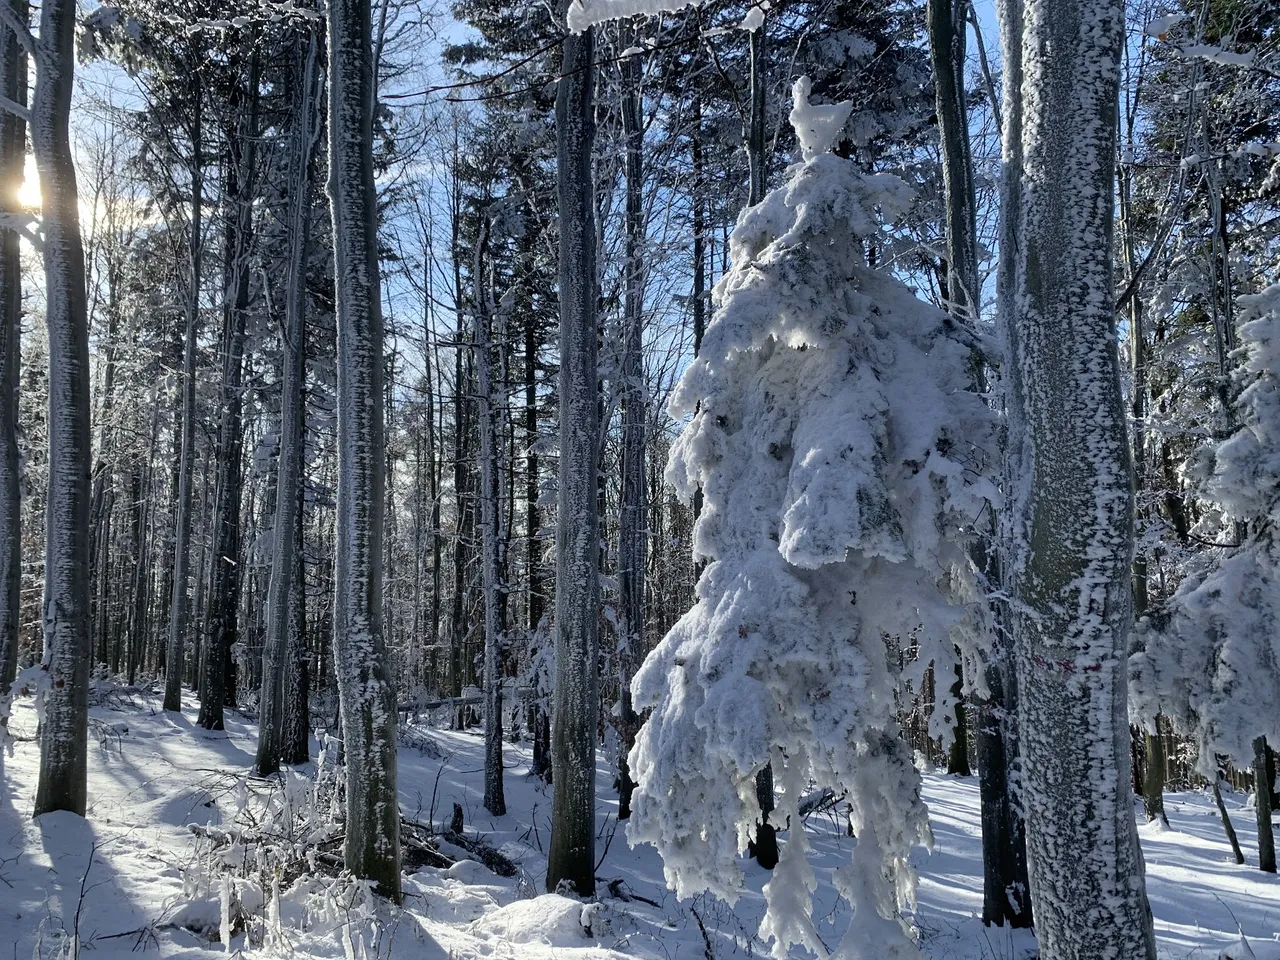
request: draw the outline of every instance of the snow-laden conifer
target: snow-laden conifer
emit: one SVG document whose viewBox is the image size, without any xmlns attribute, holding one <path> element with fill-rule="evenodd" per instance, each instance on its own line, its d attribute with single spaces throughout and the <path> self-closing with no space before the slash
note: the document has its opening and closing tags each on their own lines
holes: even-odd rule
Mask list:
<svg viewBox="0 0 1280 960">
<path fill-rule="evenodd" d="M 639 784 L 630 838 L 659 848 L 668 878 L 682 896 L 705 889 L 732 900 L 743 882 L 737 861 L 760 815 L 754 774 L 771 761 L 780 793 L 775 823 L 798 822 L 797 800 L 813 783 L 846 795 L 858 841 L 852 862 L 839 872 L 838 887 L 857 912 L 838 956 L 888 958 L 917 955 L 898 913 L 913 900 L 912 846 L 931 840 L 917 772 L 895 725 L 895 693 L 930 662 L 949 677 L 957 641 L 974 653 L 975 579 L 966 545 L 976 519 L 997 494 L 985 476 L 994 442 L 994 416 L 969 385 L 973 344 L 944 314 L 918 300 L 900 281 L 867 265 L 864 245 L 880 232 L 877 213 L 901 210 L 910 195 L 894 176 L 862 176 L 853 164 L 828 152 L 839 125 L 820 122 L 832 109 L 809 107 L 805 82 L 799 81 L 792 120 L 806 135 L 806 159 L 790 169 L 786 184 L 742 215 L 731 239 L 732 268 L 715 289 L 716 312 L 697 357 L 673 395 L 673 414 L 692 418 L 673 448 L 666 475 L 684 497 L 705 494 L 693 549 L 710 561 L 697 587 L 697 601 L 640 669 L 632 687 L 637 708 L 653 710 L 630 757 Z M 761 931 L 781 957 L 795 944 L 825 956 L 809 914 L 814 877 L 806 861 L 804 831 L 793 829 L 766 894 L 770 906 Z M 888 657 L 887 637 L 920 644 L 920 658 L 904 672 Z M 943 734 L 950 723 L 944 703 L 935 718 Z"/>
<path fill-rule="evenodd" d="M 1130 660 L 1130 700 L 1137 717 L 1150 727 L 1161 710 L 1183 734 L 1194 738 L 1202 771 L 1215 776 L 1216 757 L 1224 754 L 1244 767 L 1254 761 L 1254 739 L 1265 736 L 1271 742 L 1280 742 L 1280 716 L 1273 707 L 1280 699 L 1280 546 L 1275 535 L 1280 515 L 1280 284 L 1237 300 L 1241 309 L 1240 346 L 1235 353 L 1238 394 L 1234 404 L 1235 431 L 1211 448 L 1198 466 L 1202 496 L 1228 520 L 1238 521 L 1244 540 L 1184 579 L 1172 599 L 1139 625 L 1140 649 Z M 1222 536 L 1230 542 L 1231 522 L 1226 522 Z"/>
</svg>

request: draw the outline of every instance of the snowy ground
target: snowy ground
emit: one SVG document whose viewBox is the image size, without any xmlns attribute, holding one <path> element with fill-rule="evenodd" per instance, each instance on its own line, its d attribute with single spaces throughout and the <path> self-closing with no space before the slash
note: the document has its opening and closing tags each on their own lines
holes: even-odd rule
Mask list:
<svg viewBox="0 0 1280 960">
<path fill-rule="evenodd" d="M 521 876 L 502 880 L 472 861 L 444 870 L 425 868 L 406 879 L 404 911 L 311 910 L 303 930 L 303 899 L 313 907 L 323 899 L 314 883 L 307 897 L 285 895 L 277 934 L 269 904 L 259 906 L 259 922 L 232 937 L 229 951 L 218 941 L 218 896 L 200 888 L 188 823 L 225 823 L 245 800 L 242 778 L 252 766 L 255 729 L 231 712 L 228 731 L 212 735 L 194 726 L 194 713 L 164 715 L 154 700 L 136 695 L 93 710 L 88 821 L 60 813 L 30 820 L 39 752 L 34 741 L 19 741 L 12 757 L 0 757 L 0 960 L 76 955 L 72 943 L 104 960 L 141 952 L 199 960 L 235 951 L 368 960 L 452 960 L 456 958 L 705 958 L 768 953 L 753 936 L 762 908 L 763 870 L 748 867 L 748 891 L 733 908 L 707 899 L 681 903 L 664 889 L 660 860 L 650 848 L 630 849 L 615 824 L 611 775 L 600 769 L 600 889 L 617 879 L 630 901 L 604 896 L 601 908 L 538 893 L 545 868 L 551 793 L 526 775 L 527 754 L 508 747 L 507 816 L 492 819 L 481 807 L 482 742 L 477 734 L 425 731 L 444 752 L 439 759 L 407 746 L 400 753 L 400 798 L 405 813 L 419 820 L 447 820 L 456 801 L 464 808 L 468 832 L 479 832 L 521 865 Z M 1226 798 L 1249 863 L 1233 864 L 1213 804 L 1206 795 L 1176 794 L 1166 798 L 1172 829 L 1140 829 L 1162 958 L 1250 957 L 1280 960 L 1280 884 L 1256 870 L 1256 836 L 1241 796 Z M 1019 960 L 1035 955 L 1031 939 L 980 925 L 981 887 L 977 782 L 931 775 L 925 783 L 937 841 L 932 854 L 919 850 L 920 902 L 916 918 L 924 953 L 930 958 Z M 820 859 L 816 911 L 832 944 L 848 921 L 829 884 L 830 869 L 846 861 L 851 842 L 834 816 L 818 815 L 807 823 Z M 16 709 L 12 726 L 19 735 L 34 733 L 34 714 L 25 703 Z M 1252 954 L 1238 951 L 1237 923 L 1249 940 Z"/>
</svg>

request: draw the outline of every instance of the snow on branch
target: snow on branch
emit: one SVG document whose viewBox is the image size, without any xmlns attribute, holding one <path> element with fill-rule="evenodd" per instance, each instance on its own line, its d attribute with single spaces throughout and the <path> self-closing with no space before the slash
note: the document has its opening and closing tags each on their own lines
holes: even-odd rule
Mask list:
<svg viewBox="0 0 1280 960">
<path fill-rule="evenodd" d="M 995 461 L 996 418 L 970 386 L 971 347 L 955 337 L 941 312 L 919 300 L 895 277 L 867 266 L 865 244 L 881 232 L 877 211 L 898 212 L 909 202 L 909 189 L 894 176 L 867 176 L 829 151 L 848 108 L 810 106 L 804 83 L 796 84 L 796 119 L 807 159 L 791 168 L 787 183 L 741 215 L 730 241 L 733 266 L 714 290 L 716 312 L 696 359 L 673 394 L 672 414 L 692 418 L 672 449 L 666 477 L 686 499 L 701 488 L 705 503 L 695 533 L 695 553 L 710 560 L 697 586 L 697 604 L 675 625 L 640 670 L 632 686 L 637 708 L 653 710 L 629 758 L 639 784 L 629 839 L 658 847 L 668 880 L 682 897 L 705 889 L 733 901 L 744 879 L 736 861 L 760 818 L 754 775 L 771 761 L 780 792 L 775 823 L 800 823 L 799 800 L 813 786 L 846 796 L 858 842 L 836 885 L 857 914 L 836 957 L 918 958 L 901 912 L 914 904 L 910 849 L 931 839 L 917 771 L 895 724 L 895 697 L 932 663 L 940 675 L 951 675 L 957 643 L 973 658 L 985 642 L 985 604 L 969 554 L 974 521 L 999 495 L 988 477 Z M 765 892 L 769 907 L 760 932 L 781 958 L 795 945 L 827 957 L 810 912 L 814 885 L 803 830 L 795 829 Z M 939 684 L 933 734 L 949 737 L 953 706 L 945 684 Z M 905 670 L 889 643 L 920 650 Z"/>
<path fill-rule="evenodd" d="M 581 33 L 591 27 L 604 22 L 638 16 L 655 16 L 665 13 L 675 13 L 690 7 L 700 6 L 705 0 L 573 0 L 567 11 L 567 27 L 573 33 Z M 771 6 L 770 0 L 755 0 L 748 8 L 740 25 L 741 29 L 754 32 L 763 24 L 764 18 Z"/>
</svg>

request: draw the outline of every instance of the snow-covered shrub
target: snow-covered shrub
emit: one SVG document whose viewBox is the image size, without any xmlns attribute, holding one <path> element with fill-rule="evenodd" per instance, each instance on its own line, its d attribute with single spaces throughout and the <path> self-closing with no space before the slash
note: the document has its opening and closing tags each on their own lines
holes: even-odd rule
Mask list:
<svg viewBox="0 0 1280 960">
<path fill-rule="evenodd" d="M 886 656 L 885 637 L 916 635 L 922 652 L 910 669 L 921 672 L 932 662 L 949 677 L 958 642 L 975 655 L 978 636 L 970 620 L 983 609 L 969 552 L 974 523 L 997 495 L 987 477 L 995 445 L 995 416 L 971 389 L 973 341 L 889 274 L 869 267 L 864 250 L 881 232 L 879 216 L 899 212 L 910 199 L 906 186 L 892 176 L 864 176 L 820 141 L 833 107 L 809 107 L 806 84 L 798 82 L 792 121 L 804 135 L 806 160 L 791 167 L 786 183 L 740 217 L 731 239 L 732 269 L 715 288 L 716 311 L 697 358 L 672 396 L 672 413 L 692 418 L 672 450 L 666 475 L 683 497 L 705 492 L 693 550 L 710 561 L 698 584 L 696 605 L 672 629 L 634 678 L 635 707 L 653 710 L 629 758 L 639 784 L 629 838 L 658 847 L 668 880 L 683 897 L 706 889 L 732 902 L 744 878 L 736 861 L 760 817 L 754 775 L 771 761 L 781 796 L 773 823 L 801 822 L 795 805 L 812 783 L 846 795 L 858 841 L 852 863 L 839 871 L 837 886 L 856 912 L 838 956 L 883 959 L 919 956 L 899 915 L 914 900 L 910 848 L 931 839 L 917 771 L 895 724 L 895 694 L 906 680 Z M 781 957 L 795 944 L 826 956 L 811 918 L 812 871 L 807 863 L 804 831 L 796 829 L 766 890 L 769 908 L 760 933 Z"/>
<path fill-rule="evenodd" d="M 1253 762 L 1253 740 L 1260 735 L 1280 742 L 1280 716 L 1273 707 L 1280 701 L 1280 547 L 1276 535 L 1280 512 L 1280 284 L 1253 295 L 1238 298 L 1243 322 L 1239 331 L 1240 347 L 1235 351 L 1237 396 L 1234 405 L 1235 431 L 1208 450 L 1200 468 L 1199 485 L 1202 496 L 1228 520 L 1242 523 L 1243 543 L 1226 548 L 1183 581 L 1172 598 L 1138 625 L 1137 650 L 1130 659 L 1130 703 L 1136 718 L 1153 730 L 1156 715 L 1163 712 L 1180 732 L 1195 739 L 1202 773 L 1213 775 L 1216 754 L 1227 755 L 1242 766 Z M 1233 536 L 1231 523 L 1221 524 L 1226 538 Z"/>
</svg>

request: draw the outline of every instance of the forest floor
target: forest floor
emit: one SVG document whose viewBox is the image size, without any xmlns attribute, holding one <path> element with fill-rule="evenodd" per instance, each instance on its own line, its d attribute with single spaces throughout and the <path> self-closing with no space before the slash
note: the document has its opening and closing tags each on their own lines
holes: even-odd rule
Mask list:
<svg viewBox="0 0 1280 960">
<path fill-rule="evenodd" d="M 253 809 L 247 798 L 262 785 L 248 779 L 257 736 L 253 723 L 230 711 L 225 732 L 209 733 L 194 725 L 194 711 L 165 715 L 150 695 L 116 695 L 92 711 L 88 820 L 58 813 L 31 820 L 39 751 L 30 701 L 14 708 L 14 754 L 0 757 L 0 960 L 91 957 L 112 960 L 134 954 L 201 960 L 234 953 L 367 960 L 450 960 L 474 957 L 583 960 L 630 957 L 691 960 L 768 954 L 755 935 L 768 873 L 748 863 L 746 892 L 733 907 L 706 897 L 680 903 L 665 887 L 660 859 L 651 847 L 630 848 L 616 822 L 611 770 L 599 767 L 599 905 L 542 893 L 551 791 L 529 775 L 524 747 L 507 746 L 506 816 L 491 818 L 481 807 L 483 743 L 479 731 L 459 732 L 419 727 L 411 733 L 419 745 L 400 749 L 401 810 L 413 820 L 441 823 L 460 804 L 468 837 L 482 837 L 519 865 L 517 877 L 503 879 L 465 858 L 448 869 L 422 868 L 405 877 L 405 907 L 353 907 L 333 881 L 305 878 L 276 897 L 242 881 L 231 888 L 247 919 L 234 924 L 229 944 L 219 943 L 222 887 L 211 878 L 188 824 L 227 824 Z M 1169 828 L 1140 828 L 1161 958 L 1280 959 L 1280 882 L 1257 871 L 1253 814 L 1240 794 L 1225 797 L 1248 862 L 1234 865 L 1212 800 L 1204 794 L 1168 794 Z M 1031 936 L 981 926 L 981 858 L 977 780 L 928 774 L 924 784 L 936 838 L 934 851 L 918 850 L 919 904 L 914 919 L 925 956 L 942 960 L 1024 960 L 1035 955 Z M 831 870 L 846 862 L 851 844 L 836 812 L 809 817 L 818 881 L 814 912 L 825 941 L 834 945 L 849 919 L 831 885 Z M 466 857 L 465 851 L 441 842 L 443 852 Z"/>
</svg>

